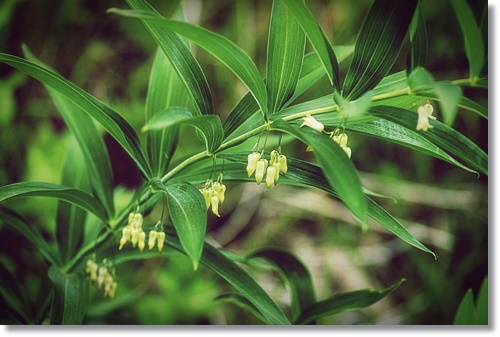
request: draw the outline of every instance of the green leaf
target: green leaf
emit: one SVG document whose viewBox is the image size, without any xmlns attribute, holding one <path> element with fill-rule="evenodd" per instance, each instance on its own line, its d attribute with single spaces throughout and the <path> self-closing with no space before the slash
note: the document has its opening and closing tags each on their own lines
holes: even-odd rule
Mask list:
<svg viewBox="0 0 500 337">
<path fill-rule="evenodd" d="M 293 95 L 301 73 L 301 69 L 303 61 L 306 38 L 298 22 L 282 0 L 274 0 L 272 10 L 268 41 L 266 70 L 267 78 L 267 89 L 270 114 L 279 111 L 284 105 Z"/>
<path fill-rule="evenodd" d="M 222 301 L 234 303 L 236 305 L 241 308 L 251 312 L 251 313 L 263 322 L 266 323 L 267 321 L 262 315 L 254 304 L 248 300 L 248 299 L 241 295 L 236 293 L 229 293 L 227 294 L 222 294 L 215 298 L 216 301 Z"/>
<path fill-rule="evenodd" d="M 410 52 L 407 57 L 407 73 L 410 74 L 415 68 L 423 66 L 427 57 L 428 51 L 428 39 L 425 18 L 420 4 L 418 4 L 416 9 L 412 20 L 410 24 L 410 30 L 409 28 L 410 36 Z"/>
<path fill-rule="evenodd" d="M 276 304 L 255 280 L 252 276 L 251 276 L 242 268 L 228 258 L 217 249 L 205 242 L 200 262 L 230 283 L 237 291 L 248 299 L 259 311 L 269 324 L 289 325 L 290 323 L 279 307 Z M 166 227 L 167 236 L 166 241 L 167 245 L 179 251 L 184 252 L 183 246 L 173 231 L 170 227 Z"/>
<path fill-rule="evenodd" d="M 349 119 L 360 116 L 364 115 L 368 110 L 372 104 L 373 91 L 366 91 L 362 96 L 357 99 L 352 101 L 348 101 L 344 99 L 341 95 L 336 92 L 333 95 L 335 101 L 338 105 L 339 111 L 343 118 L 344 116 Z"/>
<path fill-rule="evenodd" d="M 58 203 L 56 222 L 56 238 L 59 246 L 59 250 L 64 262 L 69 261 L 78 251 L 82 243 L 84 234 L 84 227 L 86 219 L 86 212 L 80 208 L 62 201 Z M 91 189 L 88 175 L 85 169 L 85 161 L 76 141 L 71 138 L 66 152 L 66 156 L 63 167 L 61 183 L 63 185 L 70 186 L 89 193 Z"/>
<path fill-rule="evenodd" d="M 489 303 L 488 296 L 488 277 L 485 277 L 483 281 L 480 289 L 476 299 L 477 323 L 477 324 L 482 325 L 488 325 L 488 301 Z"/>
<path fill-rule="evenodd" d="M 280 178 L 279 183 L 297 186 L 309 186 L 318 188 L 338 198 L 338 193 L 331 187 L 319 166 L 291 157 L 287 157 L 288 166 L 288 170 L 286 174 Z M 422 244 L 409 233 L 403 225 L 402 225 L 387 212 L 370 198 L 365 195 L 367 206 L 367 215 L 375 220 L 401 239 L 411 245 L 436 257 L 434 253 Z M 246 153 L 228 153 L 220 154 L 219 157 L 228 160 L 224 165 L 224 181 L 255 181 L 254 177 L 248 177 L 245 168 L 247 161 L 248 152 Z M 204 168 L 194 165 L 191 170 L 187 170 L 175 177 L 175 181 L 182 180 L 188 180 L 199 183 L 203 182 L 212 169 L 218 170 L 222 170 L 222 165 L 218 165 L 214 168 L 210 165 Z"/>
<path fill-rule="evenodd" d="M 281 249 L 275 248 L 264 248 L 252 253 L 247 256 L 247 258 L 263 258 L 270 261 L 278 267 L 283 274 L 283 277 L 289 286 L 291 291 L 292 313 L 292 318 L 295 319 L 299 316 L 303 309 L 307 307 L 316 301 L 315 291 L 311 276 L 309 271 L 299 259 L 293 255 Z"/>
<path fill-rule="evenodd" d="M 457 85 L 447 82 L 435 82 L 431 74 L 423 68 L 419 67 L 412 72 L 408 78 L 408 83 L 412 93 L 421 96 L 434 97 L 439 101 L 444 121 L 448 126 L 452 124 L 456 116 L 458 109 L 458 104 L 461 100 L 462 95 L 461 88 Z"/>
<path fill-rule="evenodd" d="M 259 115 L 259 107 L 249 92 L 238 102 L 238 103 L 229 115 L 224 124 L 224 137 L 226 141 L 231 141 L 235 145 L 246 140 L 244 135 L 263 124 L 262 120 Z M 325 74 L 318 56 L 314 53 L 310 53 L 305 56 L 301 76 L 298 82 L 293 97 L 283 106 L 287 106 L 301 95 L 305 91 L 325 75 Z M 333 48 L 338 57 L 339 63 L 344 60 L 353 52 L 353 46 L 337 46 Z M 236 140 L 240 140 L 238 143 Z"/>
<path fill-rule="evenodd" d="M 49 277 L 53 283 L 54 289 L 52 300 L 50 320 L 50 325 L 81 325 L 87 309 L 89 294 L 89 283 L 83 275 L 73 274 L 67 274 L 61 273 L 56 267 L 51 267 L 49 270 Z"/>
<path fill-rule="evenodd" d="M 485 56 L 485 48 L 483 38 L 473 13 L 471 9 L 465 0 L 451 0 L 451 4 L 460 25 L 464 39 L 465 50 L 469 63 L 470 79 L 472 86 L 479 78 L 480 73 L 484 64 Z"/>
<path fill-rule="evenodd" d="M 342 148 L 327 136 L 307 127 L 299 129 L 294 128 L 282 120 L 276 120 L 271 125 L 272 129 L 279 130 L 291 134 L 306 144 L 311 146 L 318 161 L 323 170 L 328 181 L 336 190 L 340 198 L 346 205 L 349 209 L 362 223 L 366 223 L 366 201 L 361 187 L 361 183 L 355 167 L 351 160 L 348 158 Z"/>
<path fill-rule="evenodd" d="M 469 288 L 466 293 L 462 299 L 458 309 L 455 315 L 453 323 L 455 325 L 475 325 L 477 321 L 477 317 L 474 302 L 473 296 L 472 289 Z"/>
<path fill-rule="evenodd" d="M 204 198 L 198 189 L 194 186 L 188 183 L 175 183 L 166 185 L 166 189 L 168 196 L 168 207 L 171 218 L 183 248 L 187 255 L 192 259 L 194 270 L 197 270 L 200 258 L 202 254 L 207 222 L 207 213 Z"/>
<path fill-rule="evenodd" d="M 305 4 L 303 0 L 284 0 L 288 8 L 302 28 L 319 57 L 329 79 L 331 84 L 336 91 L 340 91 L 340 79 L 338 62 L 334 51 L 331 45 L 319 24 L 311 12 Z"/>
<path fill-rule="evenodd" d="M 385 289 L 379 291 L 370 289 L 365 289 L 337 294 L 325 300 L 316 303 L 305 309 L 300 316 L 293 324 L 306 324 L 324 317 L 328 316 L 349 310 L 361 309 L 372 305 L 381 300 L 399 287 L 405 280 L 404 278 L 398 282 Z"/>
<path fill-rule="evenodd" d="M 397 124 L 389 121 L 379 119 L 371 122 L 359 124 L 348 124 L 346 129 L 362 133 L 373 136 L 399 144 L 423 153 L 448 162 L 470 172 L 478 174 L 477 172 L 460 163 L 456 160 L 424 137 L 417 131 L 408 129 Z"/>
<path fill-rule="evenodd" d="M 157 113 L 168 107 L 179 106 L 186 106 L 188 102 L 188 94 L 181 80 L 172 66 L 160 48 L 158 48 L 154 59 L 149 81 L 148 91 L 146 99 L 146 123 Z M 165 174 L 168 164 L 176 148 L 178 132 L 178 127 L 170 127 L 172 128 L 162 130 L 150 131 L 147 135 L 147 146 L 149 158 L 153 172 L 159 177 Z"/>
<path fill-rule="evenodd" d="M 140 19 L 165 29 L 179 34 L 187 38 L 214 56 L 229 68 L 247 87 L 254 97 L 265 116 L 267 116 L 267 94 L 265 85 L 259 72 L 256 66 L 250 58 L 244 51 L 231 41 L 225 37 L 195 25 L 180 21 L 166 19 L 162 17 L 146 11 L 132 11 L 126 10 L 112 9 L 108 11 L 121 15 Z"/>
<path fill-rule="evenodd" d="M 161 48 L 167 57 L 184 84 L 195 105 L 195 111 L 196 115 L 212 114 L 213 108 L 211 92 L 206 78 L 199 64 L 184 41 L 172 31 L 160 26 L 158 21 L 140 20 Z M 130 7 L 134 9 L 143 11 L 152 17 L 163 18 L 157 11 L 144 0 L 126 0 Z"/>
<path fill-rule="evenodd" d="M 388 73 L 394 64 L 401 50 L 404 39 L 417 5 L 417 0 L 400 1 L 388 0 L 376 0 L 373 4 L 365 18 L 358 36 L 355 47 L 354 56 L 347 73 L 343 87 L 342 96 L 349 100 L 355 100 L 369 90 L 374 88 Z"/>
<path fill-rule="evenodd" d="M 56 184 L 41 182 L 20 182 L 0 187 L 0 202 L 13 198 L 31 196 L 36 196 L 53 197 L 68 202 L 96 215 L 100 219 L 105 222 L 109 221 L 101 204 L 94 198 L 88 194 L 79 190 L 65 186 Z"/>
<path fill-rule="evenodd" d="M 212 154 L 221 144 L 223 136 L 223 131 L 219 116 L 217 115 L 210 115 L 193 117 L 188 109 L 183 107 L 170 107 L 154 115 L 143 128 L 142 131 L 153 130 L 157 130 L 167 128 L 167 130 L 174 125 L 183 124 L 189 125 L 198 129 L 203 135 L 208 154 Z"/>
<path fill-rule="evenodd" d="M 12 210 L 4 206 L 0 205 L 0 222 L 18 232 L 31 242 L 36 249 L 39 250 L 42 255 L 50 264 L 55 265 L 60 265 L 60 258 L 47 242 L 42 236 L 40 232 L 37 231 L 35 226 L 31 225 L 27 225 L 28 221 Z"/>
<path fill-rule="evenodd" d="M 137 135 L 131 126 L 121 116 L 101 102 L 75 85 L 49 69 L 40 65 L 15 56 L 0 53 L 0 61 L 13 67 L 25 73 L 57 91 L 66 98 L 100 123 L 118 142 L 130 156 L 134 160 L 142 174 L 146 177 L 151 177 L 150 169 L 140 145 Z"/>
<path fill-rule="evenodd" d="M 484 107 L 480 104 L 466 97 L 462 96 L 461 100 L 458 104 L 459 107 L 472 111 L 476 113 L 480 116 L 486 119 L 488 119 L 488 109 Z"/>
<path fill-rule="evenodd" d="M 95 193 L 96 198 L 101 202 L 110 218 L 114 218 L 113 183 L 113 179 L 110 161 L 105 144 L 91 117 L 77 105 L 54 89 L 49 86 L 45 85 L 46 89 L 50 95 L 55 105 L 72 134 L 76 137 L 80 148 L 85 159 L 82 165 L 87 167 L 88 173 L 90 177 L 90 182 Z M 43 67 L 50 69 L 32 54 L 26 45 L 23 45 L 23 53 L 27 59 L 38 64 Z"/>
<path fill-rule="evenodd" d="M 8 309 L 10 315 L 23 324 L 37 324 L 32 321 L 32 313 L 25 289 L 20 284 L 17 275 L 16 275 L 2 264 L 0 264 L 0 287 L 0 296 L 4 305 L 2 309 L 4 315 L 5 309 Z M 6 317 L 2 317 L 2 323 L 6 323 Z"/>
<path fill-rule="evenodd" d="M 430 124 L 434 127 L 426 132 L 422 131 L 419 134 L 443 150 L 448 152 L 456 158 L 462 160 L 471 168 L 483 174 L 488 174 L 488 155 L 476 145 L 476 144 L 460 133 L 444 124 L 437 121 L 431 120 Z M 414 131 L 417 124 L 417 113 L 403 109 L 387 106 L 375 106 L 370 109 L 370 114 L 393 122 Z"/>
</svg>

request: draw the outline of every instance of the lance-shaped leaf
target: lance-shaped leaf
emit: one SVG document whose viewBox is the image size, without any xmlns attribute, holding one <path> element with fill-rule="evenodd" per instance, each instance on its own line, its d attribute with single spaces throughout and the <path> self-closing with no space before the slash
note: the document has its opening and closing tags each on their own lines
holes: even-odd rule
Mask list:
<svg viewBox="0 0 500 337">
<path fill-rule="evenodd" d="M 296 158 L 288 157 L 288 172 L 280 178 L 280 184 L 286 184 L 296 186 L 308 186 L 318 188 L 337 197 L 339 196 L 334 187 L 330 186 L 320 167 L 311 163 Z M 367 206 L 367 215 L 378 222 L 394 234 L 407 243 L 415 247 L 436 257 L 435 254 L 421 243 L 400 223 L 385 210 L 370 198 L 365 195 Z M 225 159 L 229 162 L 224 163 L 224 181 L 255 181 L 254 177 L 248 177 L 245 167 L 247 163 L 248 152 L 246 153 L 229 153 L 219 154 L 219 158 Z M 213 169 L 211 165 L 200 168 L 201 163 L 184 171 L 173 179 L 174 181 L 187 180 L 198 183 L 203 182 L 210 173 L 212 169 L 218 170 L 222 170 L 222 165 L 217 165 Z"/>
<path fill-rule="evenodd" d="M 425 138 L 437 146 L 455 156 L 455 158 L 462 160 L 473 169 L 481 173 L 488 174 L 488 155 L 473 142 L 462 134 L 450 127 L 440 122 L 434 120 L 430 120 L 430 125 L 434 127 L 425 132 L 421 131 L 420 134 Z M 414 130 L 417 124 L 417 113 L 399 108 L 388 106 L 375 106 L 370 109 L 370 114 L 393 122 L 409 129 Z"/>
<path fill-rule="evenodd" d="M 329 183 L 337 192 L 340 198 L 354 215 L 364 224 L 366 221 L 366 200 L 362 189 L 360 180 L 354 165 L 340 146 L 327 136 L 308 127 L 297 129 L 293 127 L 281 120 L 276 120 L 271 125 L 272 129 L 282 131 L 290 134 L 312 147 L 316 158 L 322 168 Z"/>
<path fill-rule="evenodd" d="M 19 197 L 36 196 L 51 197 L 62 200 L 77 206 L 87 211 L 92 213 L 105 222 L 109 221 L 101 204 L 94 198 L 90 195 L 80 190 L 57 184 L 41 182 L 20 182 L 0 187 L 0 202 L 5 200 Z"/>
<path fill-rule="evenodd" d="M 388 73 L 394 64 L 399 54 L 410 23 L 416 8 L 417 0 L 400 1 L 388 0 L 376 0 L 371 7 L 365 18 L 357 38 L 353 59 L 348 70 L 343 87 L 342 95 L 348 100 L 355 100 L 367 91 L 374 88 Z"/>
<path fill-rule="evenodd" d="M 14 211 L 4 206 L 0 205 L 0 223 L 9 227 L 18 232 L 31 242 L 34 246 L 50 264 L 57 266 L 61 264 L 60 258 L 52 248 L 42 236 L 40 232 L 37 231 L 35 226 L 29 225 L 26 219 Z"/>
<path fill-rule="evenodd" d="M 186 253 L 192 260 L 194 269 L 197 270 L 202 253 L 207 222 L 207 213 L 204 198 L 198 189 L 194 186 L 188 183 L 174 183 L 166 185 L 166 191 L 168 195 L 168 205 L 169 213 L 183 248 Z"/>
<path fill-rule="evenodd" d="M 381 300 L 398 288 L 405 280 L 404 278 L 398 282 L 385 289 L 381 290 L 364 289 L 337 294 L 325 300 L 315 303 L 304 310 L 299 318 L 293 324 L 307 324 L 321 318 L 349 310 L 361 309 L 372 305 Z"/>
<path fill-rule="evenodd" d="M 213 153 L 221 144 L 223 136 L 222 124 L 218 115 L 212 115 L 193 117 L 188 109 L 183 107 L 170 107 L 154 115 L 142 129 L 144 131 L 165 129 L 180 124 L 189 125 L 196 128 L 202 133 L 207 150 L 209 154 Z"/>
<path fill-rule="evenodd" d="M 408 84 L 413 94 L 423 96 L 436 97 L 439 101 L 444 121 L 447 125 L 451 125 L 455 119 L 458 109 L 458 104 L 461 100 L 462 94 L 460 87 L 449 82 L 435 82 L 431 74 L 423 68 L 419 67 L 412 72 L 408 78 Z"/>
<path fill-rule="evenodd" d="M 265 116 L 267 116 L 267 94 L 265 85 L 261 76 L 256 66 L 248 55 L 244 51 L 231 41 L 225 37 L 195 25 L 185 22 L 174 20 L 169 20 L 146 11 L 133 11 L 114 9 L 108 11 L 122 15 L 140 19 L 159 27 L 179 34 L 185 37 L 201 47 L 211 54 L 227 66 L 247 87 L 254 97 Z"/>
<path fill-rule="evenodd" d="M 23 59 L 15 56 L 4 54 L 0 54 L 0 61 L 13 67 L 25 73 L 57 91 L 76 106 L 99 122 L 110 135 L 114 137 L 117 141 L 136 163 L 143 176 L 147 178 L 151 176 L 150 169 L 140 145 L 137 135 L 133 128 L 117 113 L 100 101 L 75 85 L 51 70 L 38 64 Z"/>
<path fill-rule="evenodd" d="M 141 20 L 144 25 L 161 48 L 167 57 L 185 86 L 194 103 L 196 115 L 205 114 L 211 114 L 213 110 L 212 98 L 208 82 L 199 64 L 184 41 L 176 34 L 172 30 L 163 28 L 159 26 L 157 21 Z M 126 0 L 130 7 L 136 10 L 139 10 L 151 17 L 155 17 L 161 19 L 162 17 L 153 7 L 143 0 Z"/>
<path fill-rule="evenodd" d="M 267 50 L 267 61 L 266 65 L 267 87 L 270 114 L 280 110 L 287 101 L 293 96 L 301 71 L 304 55 L 305 42 L 306 40 L 305 35 L 298 22 L 282 0 L 274 0 L 272 9 Z"/>
<path fill-rule="evenodd" d="M 428 52 L 428 39 L 426 25 L 425 20 L 421 6 L 417 3 L 417 7 L 410 25 L 409 33 L 410 37 L 410 52 L 407 57 L 407 73 L 410 74 L 415 68 L 423 66 L 426 60 Z"/>
<path fill-rule="evenodd" d="M 239 294 L 235 293 L 227 293 L 229 294 L 224 294 L 220 295 L 215 298 L 216 301 L 222 301 L 234 303 L 236 305 L 241 308 L 251 312 L 251 313 L 263 322 L 266 323 L 267 321 L 262 315 L 259 311 L 257 307 L 245 297 Z"/>
<path fill-rule="evenodd" d="M 471 169 L 455 160 L 455 159 L 425 138 L 417 131 L 408 129 L 397 124 L 389 121 L 379 119 L 368 123 L 350 124 L 345 129 L 351 130 L 373 136 L 396 143 L 448 162 L 470 172 L 477 174 L 477 171 Z"/>
<path fill-rule="evenodd" d="M 451 0 L 451 4 L 460 25 L 464 39 L 465 50 L 469 63 L 469 69 L 470 73 L 469 75 L 472 86 L 479 80 L 480 73 L 484 64 L 485 52 L 483 37 L 474 15 L 471 9 L 465 0 Z"/>
<path fill-rule="evenodd" d="M 90 182 L 95 193 L 96 198 L 101 202 L 110 218 L 114 217 L 113 184 L 113 179 L 110 161 L 106 147 L 103 139 L 96 127 L 91 117 L 77 105 L 54 89 L 49 86 L 44 85 L 50 95 L 55 105 L 65 122 L 71 132 L 75 137 L 82 153 L 85 159 L 82 163 L 82 167 L 86 167 L 90 178 Z M 49 67 L 44 64 L 31 53 L 27 46 L 23 45 L 23 52 L 27 59 L 49 69 Z"/>
<path fill-rule="evenodd" d="M 181 106 L 186 106 L 188 102 L 188 94 L 182 81 L 169 61 L 160 48 L 158 48 L 154 59 L 149 81 L 147 97 L 146 98 L 146 123 L 157 113 L 168 107 Z M 150 131 L 147 135 L 147 144 L 148 154 L 152 169 L 156 176 L 163 176 L 166 170 L 177 144 L 178 127 L 170 127 L 169 129 Z"/>
<path fill-rule="evenodd" d="M 259 311 L 269 324 L 289 325 L 290 323 L 282 311 L 271 298 L 250 274 L 211 245 L 205 242 L 200 262 L 220 276 L 232 285 L 237 291 L 248 299 Z M 168 246 L 172 247 L 177 250 L 185 253 L 184 249 L 179 239 L 173 230 L 168 226 L 164 229 L 167 234 L 166 242 Z"/>
<path fill-rule="evenodd" d="M 224 124 L 224 133 L 226 141 L 230 141 L 233 146 L 247 139 L 243 136 L 263 124 L 262 119 L 258 117 L 259 107 L 249 92 L 241 99 L 229 115 Z M 319 58 L 315 53 L 309 53 L 304 59 L 301 76 L 297 84 L 293 97 L 283 105 L 287 106 L 325 75 L 324 71 Z M 354 46 L 337 46 L 333 48 L 340 62 L 344 61 L 354 50 Z"/>
<path fill-rule="evenodd" d="M 319 57 L 329 79 L 335 91 L 340 91 L 340 87 L 339 68 L 337 58 L 328 39 L 317 21 L 306 5 L 303 0 L 284 0 L 290 11 L 295 17 L 297 21 L 301 26 Z"/>
<path fill-rule="evenodd" d="M 86 212 L 80 208 L 68 203 L 60 201 L 58 204 L 56 220 L 56 236 L 59 247 L 60 254 L 65 262 L 70 260 L 78 251 L 82 243 L 84 235 L 84 227 L 86 219 Z M 88 175 L 85 169 L 85 161 L 76 141 L 73 139 L 69 142 L 68 146 L 62 172 L 61 184 L 79 189 L 88 193 L 91 189 Z"/>
<path fill-rule="evenodd" d="M 89 294 L 89 282 L 84 276 L 76 273 L 72 274 L 67 274 L 63 273 L 53 266 L 49 270 L 49 277 L 54 286 L 54 290 L 52 299 L 50 321 L 51 325 L 81 325 L 87 309 Z"/>
<path fill-rule="evenodd" d="M 299 259 L 293 255 L 281 249 L 273 248 L 265 248 L 252 253 L 246 257 L 253 258 L 259 257 L 270 261 L 277 266 L 282 273 L 283 277 L 290 288 L 291 292 L 292 314 L 293 319 L 296 319 L 304 309 L 316 301 L 315 291 L 311 276 L 309 271 Z"/>
</svg>

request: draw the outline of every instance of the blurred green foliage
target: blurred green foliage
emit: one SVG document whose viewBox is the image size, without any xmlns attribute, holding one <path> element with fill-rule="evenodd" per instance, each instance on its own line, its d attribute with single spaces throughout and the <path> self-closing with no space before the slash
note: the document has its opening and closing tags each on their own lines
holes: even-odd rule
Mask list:
<svg viewBox="0 0 500 337">
<path fill-rule="evenodd" d="M 430 255 L 411 248 L 385 231 L 379 224 L 371 223 L 369 232 L 363 233 L 343 206 L 325 193 L 308 189 L 298 194 L 294 187 L 281 186 L 263 195 L 254 185 L 229 184 L 222 218 L 209 217 L 208 238 L 235 252 L 246 254 L 257 245 L 271 245 L 290 249 L 310 267 L 321 299 L 333 292 L 389 284 L 403 277 L 409 281 L 386 300 L 362 311 L 347 312 L 321 320 L 321 324 L 451 324 L 464 293 L 471 287 L 476 294 L 488 270 L 488 180 L 427 156 L 393 144 L 361 135 L 350 136 L 354 163 L 359 170 L 365 187 L 398 200 L 378 199 L 382 206 L 401 221 L 416 237 L 439 255 L 435 262 Z M 105 14 L 108 7 L 126 8 L 124 1 L 47 1 L 3 1 L 0 5 L 0 51 L 21 56 L 21 44 L 26 43 L 37 56 L 72 81 L 116 109 L 138 130 L 144 123 L 144 98 L 156 45 L 138 21 Z M 111 302 L 92 292 L 86 323 L 93 324 L 261 324 L 256 318 L 232 304 L 212 301 L 229 286 L 205 268 L 193 273 L 190 261 L 184 256 L 173 254 L 169 259 L 129 262 L 116 270 L 120 281 L 117 297 Z M 70 136 L 41 84 L 4 66 L 0 66 L 0 186 L 19 181 L 43 181 L 59 183 L 64 153 Z M 210 1 L 185 0 L 187 20 L 226 36 L 245 49 L 263 74 L 271 1 Z M 427 21 L 431 55 L 426 67 L 441 80 L 467 77 L 468 67 L 459 26 L 447 1 L 423 0 L 423 8 Z M 20 234 L 0 227 L 0 263 L 20 279 L 28 297 L 33 299 L 44 286 L 39 279 L 48 271 L 40 257 Z M 322 0 L 307 2 L 333 44 L 353 44 L 370 0 Z M 211 86 L 215 109 L 223 120 L 245 91 L 243 85 L 209 55 L 199 49 L 197 56 Z M 140 182 L 139 173 L 113 139 L 106 137 L 116 185 L 124 192 L 116 195 L 117 203 L 125 205 Z M 31 198 L 9 201 L 49 238 L 54 231 L 56 202 L 48 199 Z M 488 121 L 461 109 L 454 126 L 488 152 Z M 286 289 L 277 276 L 263 273 L 255 276 L 280 302 L 287 303 Z M 183 156 L 192 148 L 193 132 L 185 129 L 175 156 Z M 328 93 L 329 87 L 325 78 L 312 87 L 300 100 L 305 100 Z M 176 1 L 150 1 L 162 14 L 169 15 L 175 6 Z M 486 107 L 489 99 L 484 91 L 469 89 L 464 93 Z M 486 1 L 469 1 L 479 22 Z M 302 145 L 292 143 L 283 145 L 288 154 L 303 152 Z M 405 69 L 405 56 L 396 63 L 394 72 Z M 0 322 L 9 323 L 11 318 L 0 313 Z M 341 73 L 345 74 L 346 64 L 341 64 Z M 433 185 L 439 182 L 439 194 Z"/>
</svg>

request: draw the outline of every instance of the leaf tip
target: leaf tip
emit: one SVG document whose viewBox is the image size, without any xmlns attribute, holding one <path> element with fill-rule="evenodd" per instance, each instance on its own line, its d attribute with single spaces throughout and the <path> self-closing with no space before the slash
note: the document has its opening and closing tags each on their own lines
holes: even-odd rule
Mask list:
<svg viewBox="0 0 500 337">
<path fill-rule="evenodd" d="M 199 261 L 197 260 L 193 260 L 193 270 L 196 271 L 197 271 L 197 270 L 199 266 Z"/>
</svg>

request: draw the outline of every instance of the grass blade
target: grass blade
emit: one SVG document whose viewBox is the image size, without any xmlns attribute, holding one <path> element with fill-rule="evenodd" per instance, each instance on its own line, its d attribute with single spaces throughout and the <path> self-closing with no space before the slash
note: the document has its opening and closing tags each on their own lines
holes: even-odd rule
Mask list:
<svg viewBox="0 0 500 337">
<path fill-rule="evenodd" d="M 267 80 L 267 88 L 269 103 L 269 113 L 272 114 L 280 110 L 289 99 L 293 96 L 301 71 L 303 61 L 306 38 L 298 22 L 282 0 L 274 0 L 272 10 L 268 41 L 266 70 Z"/>
<path fill-rule="evenodd" d="M 410 74 L 415 68 L 423 66 L 427 57 L 428 53 L 428 39 L 425 18 L 420 4 L 418 4 L 416 9 L 412 20 L 410 24 L 410 52 L 407 57 L 407 73 Z"/>
<path fill-rule="evenodd" d="M 388 73 L 394 64 L 400 52 L 405 37 L 417 4 L 417 0 L 400 1 L 388 0 L 376 0 L 373 4 L 365 18 L 357 39 L 353 58 L 345 78 L 342 95 L 348 100 L 355 100 L 369 90 L 374 88 Z"/>
</svg>

